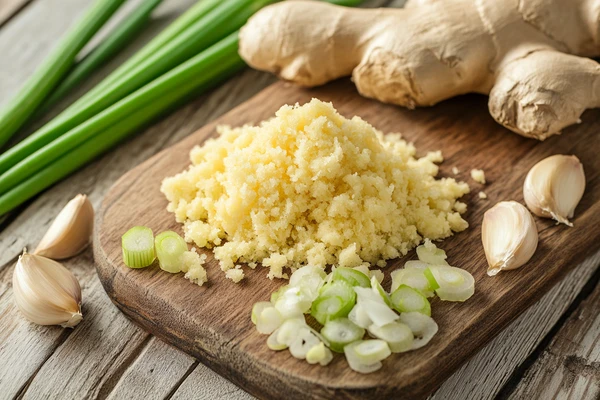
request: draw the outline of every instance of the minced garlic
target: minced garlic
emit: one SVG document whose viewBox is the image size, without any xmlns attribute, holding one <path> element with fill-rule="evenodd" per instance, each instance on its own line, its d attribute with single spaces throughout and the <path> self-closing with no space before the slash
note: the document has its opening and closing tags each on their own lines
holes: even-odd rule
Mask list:
<svg viewBox="0 0 600 400">
<path fill-rule="evenodd" d="M 486 193 L 482 191 L 481 190 L 478 194 L 478 197 L 481 199 L 487 199 L 487 197 L 488 197 Z"/>
<path fill-rule="evenodd" d="M 484 171 L 480 169 L 472 169 L 470 172 L 471 178 L 475 181 L 482 184 L 486 184 L 486 180 Z"/>
<path fill-rule="evenodd" d="M 399 134 L 384 135 L 358 117 L 347 119 L 338 114 L 331 104 L 314 99 L 303 106 L 284 106 L 276 113 L 276 117 L 257 126 L 245 126 L 240 128 L 218 127 L 220 136 L 194 148 L 191 153 L 192 166 L 186 171 L 164 180 L 161 189 L 169 201 L 168 210 L 174 213 L 177 221 L 183 223 L 186 240 L 202 247 L 214 248 L 214 254 L 224 272 L 231 270 L 241 263 L 260 263 L 269 269 L 269 278 L 288 278 L 290 269 L 309 264 L 324 267 L 329 263 L 353 268 L 365 262 L 383 267 L 386 260 L 404 255 L 424 238 L 440 239 L 467 228 L 468 224 L 459 214 L 467 209 L 455 200 L 470 191 L 468 185 L 451 178 L 436 179 L 441 152 L 433 152 L 417 160 L 414 146 L 402 140 Z"/>
<path fill-rule="evenodd" d="M 207 257 L 205 254 L 198 254 L 194 248 L 190 251 L 187 251 L 182 254 L 181 259 L 182 263 L 181 267 L 181 271 L 185 273 L 185 278 L 201 286 L 208 281 L 206 270 L 202 267 Z"/>
</svg>

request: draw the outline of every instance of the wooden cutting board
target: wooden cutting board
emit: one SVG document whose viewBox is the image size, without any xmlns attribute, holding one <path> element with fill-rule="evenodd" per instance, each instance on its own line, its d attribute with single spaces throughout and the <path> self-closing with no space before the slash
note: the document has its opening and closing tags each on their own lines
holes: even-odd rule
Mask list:
<svg viewBox="0 0 600 400">
<path fill-rule="evenodd" d="M 486 97 L 473 95 L 453 99 L 434 107 L 411 111 L 362 98 L 348 81 L 339 81 L 316 90 L 304 90 L 282 83 L 276 83 L 213 123 L 206 126 L 176 145 L 156 155 L 123 176 L 108 193 L 98 214 L 94 250 L 98 273 L 108 295 L 123 312 L 151 333 L 190 354 L 254 395 L 269 399 L 332 398 L 371 399 L 396 398 L 421 398 L 434 390 L 454 371 L 518 315 L 539 298 L 568 271 L 600 247 L 600 110 L 588 111 L 583 118 L 583 123 L 543 142 L 525 139 L 497 125 L 488 114 Z M 185 169 L 189 163 L 188 153 L 192 147 L 215 135 L 215 125 L 222 124 L 237 126 L 270 118 L 282 104 L 305 103 L 313 97 L 331 102 L 346 117 L 359 115 L 384 132 L 402 132 L 407 140 L 414 142 L 420 155 L 442 148 L 446 160 L 441 167 L 440 176 L 453 176 L 451 169 L 456 166 L 460 171 L 457 177 L 470 183 L 472 192 L 467 198 L 470 229 L 444 241 L 441 246 L 449 255 L 449 263 L 469 270 L 476 278 L 476 293 L 466 304 L 432 301 L 433 316 L 439 325 L 439 332 L 426 348 L 389 357 L 380 371 L 365 376 L 349 370 L 342 355 L 337 355 L 328 367 L 314 366 L 293 358 L 288 351 L 275 352 L 266 348 L 266 336 L 259 335 L 250 321 L 252 303 L 264 300 L 284 282 L 266 280 L 267 269 L 246 270 L 247 279 L 237 286 L 226 279 L 209 252 L 208 265 L 209 284 L 199 288 L 179 275 L 164 273 L 156 266 L 140 270 L 128 269 L 121 261 L 121 235 L 134 225 L 150 226 L 156 233 L 169 229 L 182 232 L 172 215 L 166 211 L 167 201 L 159 191 L 161 180 Z M 484 211 L 500 200 L 523 201 L 522 184 L 528 169 L 544 157 L 557 153 L 577 155 L 584 164 L 587 180 L 586 192 L 577 210 L 573 228 L 555 225 L 552 221 L 536 218 L 541 242 L 533 259 L 522 269 L 504 273 L 492 278 L 485 275 L 486 263 L 480 239 L 480 225 Z M 483 168 L 489 183 L 484 186 L 472 181 L 468 172 L 473 168 Z M 406 258 L 389 263 L 383 287 L 389 288 L 389 272 L 415 256 L 413 251 Z M 478 199 L 480 189 L 489 195 L 487 200 Z"/>
</svg>

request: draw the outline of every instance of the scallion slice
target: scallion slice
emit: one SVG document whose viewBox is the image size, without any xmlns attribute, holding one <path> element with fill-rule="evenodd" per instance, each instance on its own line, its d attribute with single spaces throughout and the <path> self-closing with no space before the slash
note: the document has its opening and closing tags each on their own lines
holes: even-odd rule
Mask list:
<svg viewBox="0 0 600 400">
<path fill-rule="evenodd" d="M 307 313 L 311 307 L 311 298 L 303 292 L 300 288 L 288 286 L 278 297 L 274 303 L 275 307 L 281 314 L 284 319 L 295 318 L 302 318 L 304 313 Z"/>
<path fill-rule="evenodd" d="M 277 329 L 268 337 L 267 341 L 267 345 L 271 350 L 278 351 L 288 348 L 287 344 L 280 343 L 277 339 L 279 333 L 279 329 Z"/>
<path fill-rule="evenodd" d="M 365 329 L 369 327 L 372 323 L 372 321 L 364 309 L 361 304 L 356 304 L 349 314 L 348 319 L 358 326 Z"/>
<path fill-rule="evenodd" d="M 475 282 L 473 276 L 468 272 L 459 268 L 448 266 L 430 266 L 428 270 L 439 286 L 436 290 L 436 294 L 444 301 L 456 301 L 461 302 L 466 300 L 474 294 L 474 288 Z"/>
<path fill-rule="evenodd" d="M 388 345 L 385 341 L 376 339 L 374 340 L 360 340 L 352 343 L 344 347 L 344 352 L 350 368 L 361 373 L 370 373 L 375 371 L 382 367 L 381 361 L 386 358 L 392 353 Z"/>
<path fill-rule="evenodd" d="M 429 316 L 431 315 L 431 307 L 429 302 L 425 296 L 421 292 L 406 285 L 401 285 L 392 293 L 391 297 L 392 307 L 397 311 L 401 313 L 410 312 L 419 312 Z"/>
<path fill-rule="evenodd" d="M 412 347 L 413 350 L 423 347 L 431 340 L 438 330 L 438 326 L 432 318 L 421 313 L 416 312 L 402 313 L 399 321 L 409 326 L 414 336 L 414 339 Z"/>
<path fill-rule="evenodd" d="M 379 295 L 384 300 L 385 304 L 391 307 L 392 305 L 389 294 L 384 290 L 381 284 L 374 275 L 372 278 L 371 276 L 371 286 L 375 293 Z"/>
<path fill-rule="evenodd" d="M 156 255 L 159 261 L 160 268 L 171 273 L 177 273 L 181 271 L 181 257 L 185 251 L 189 251 L 187 244 L 183 238 L 175 232 L 171 231 L 165 231 L 156 236 L 155 243 Z"/>
<path fill-rule="evenodd" d="M 308 353 L 312 348 L 320 343 L 322 343 L 317 336 L 315 336 L 311 330 L 306 327 L 300 329 L 295 337 L 289 346 L 289 350 L 293 357 L 300 359 L 305 359 Z"/>
<path fill-rule="evenodd" d="M 320 288 L 323 286 L 326 275 L 325 271 L 322 268 L 314 266 L 304 266 L 294 272 L 290 278 L 290 286 L 296 287 L 302 291 L 311 302 L 318 297 Z"/>
<path fill-rule="evenodd" d="M 348 316 L 355 304 L 356 300 L 356 295 L 352 287 L 344 281 L 334 281 L 322 287 L 319 295 L 312 305 L 311 310 L 311 314 L 317 321 L 323 325 L 329 320 Z"/>
<path fill-rule="evenodd" d="M 370 282 L 369 277 L 362 272 L 356 269 L 349 268 L 343 267 L 339 267 L 334 270 L 333 275 L 333 280 L 341 280 L 346 282 L 352 286 L 358 286 L 367 288 L 371 286 Z"/>
<path fill-rule="evenodd" d="M 431 265 L 449 265 L 446 261 L 447 256 L 444 250 L 437 248 L 433 244 L 429 243 L 429 246 L 425 245 L 421 245 L 416 248 L 417 255 L 420 261 L 424 262 Z"/>
<path fill-rule="evenodd" d="M 321 330 L 320 334 L 329 341 L 331 350 L 341 353 L 346 345 L 358 340 L 362 339 L 365 333 L 364 329 L 356 325 L 347 318 L 341 318 L 333 320 L 327 321 Z"/>
<path fill-rule="evenodd" d="M 357 304 L 361 306 L 372 322 L 378 326 L 383 326 L 398 319 L 399 317 L 384 301 L 380 295 L 371 289 L 356 287 L 354 289 L 357 294 Z"/>
<path fill-rule="evenodd" d="M 405 268 L 393 271 L 391 274 L 392 281 L 391 292 L 395 292 L 400 285 L 406 285 L 420 291 L 425 297 L 431 297 L 434 295 L 434 291 L 424 273 L 424 270 L 415 268 Z"/>
<path fill-rule="evenodd" d="M 127 231 L 122 237 L 122 246 L 123 260 L 126 265 L 131 268 L 143 268 L 153 264 L 155 257 L 154 236 L 151 229 L 143 226 L 136 226 Z"/>
<path fill-rule="evenodd" d="M 321 342 L 310 349 L 306 355 L 306 361 L 310 364 L 314 364 L 318 363 L 323 366 L 327 365 L 333 359 L 333 355 L 331 351 L 327 348 L 323 342 Z"/>
<path fill-rule="evenodd" d="M 264 334 L 272 334 L 275 330 L 279 328 L 283 322 L 282 316 L 276 308 L 272 306 L 268 306 L 263 309 L 256 316 L 256 327 L 259 333 Z"/>
<path fill-rule="evenodd" d="M 393 353 L 396 353 L 408 351 L 412 349 L 414 338 L 412 331 L 408 325 L 400 322 L 393 322 L 386 325 L 379 327 L 373 324 L 368 328 L 369 334 L 379 339 L 386 341 Z"/>
</svg>

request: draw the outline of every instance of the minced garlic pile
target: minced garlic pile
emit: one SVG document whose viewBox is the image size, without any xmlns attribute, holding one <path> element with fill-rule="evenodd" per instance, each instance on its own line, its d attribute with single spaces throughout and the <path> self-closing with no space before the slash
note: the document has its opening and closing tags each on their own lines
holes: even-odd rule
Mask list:
<svg viewBox="0 0 600 400">
<path fill-rule="evenodd" d="M 176 220 L 184 224 L 185 239 L 201 247 L 214 248 L 214 255 L 229 278 L 237 282 L 244 277 L 240 262 L 254 269 L 258 262 L 269 269 L 268 277 L 287 278 L 290 272 L 285 267 L 294 268 L 307 264 L 324 267 L 328 264 L 355 267 L 366 263 L 383 267 L 386 260 L 404 255 L 424 238 L 442 239 L 467 228 L 468 224 L 459 214 L 466 212 L 466 205 L 455 200 L 470 191 L 467 183 L 458 183 L 452 178 L 434 179 L 439 169 L 434 163 L 443 161 L 440 151 L 415 160 L 415 148 L 401 139 L 399 134 L 384 135 L 359 117 L 347 119 L 338 114 L 331 104 L 315 99 L 301 106 L 284 106 L 276 113 L 276 117 L 257 126 L 245 126 L 240 128 L 218 127 L 221 136 L 191 150 L 192 166 L 186 171 L 164 180 L 161 190 L 169 200 L 168 210 L 175 213 Z"/>
</svg>

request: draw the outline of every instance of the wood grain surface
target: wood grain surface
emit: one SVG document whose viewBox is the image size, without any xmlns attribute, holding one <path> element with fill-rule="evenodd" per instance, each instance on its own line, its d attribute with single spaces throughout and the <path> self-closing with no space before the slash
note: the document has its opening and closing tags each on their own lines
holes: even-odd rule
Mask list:
<svg viewBox="0 0 600 400">
<path fill-rule="evenodd" d="M 109 296 L 123 311 L 146 329 L 197 358 L 255 395 L 266 398 L 303 398 L 308 392 L 313 397 L 327 398 L 336 395 L 349 398 L 394 397 L 421 398 L 436 389 L 448 376 L 544 293 L 575 265 L 597 250 L 600 243 L 600 231 L 594 228 L 600 223 L 600 161 L 595 153 L 600 146 L 598 111 L 584 114 L 584 123 L 542 143 L 519 137 L 498 126 L 488 115 L 485 98 L 480 96 L 464 96 L 428 109 L 408 111 L 361 98 L 347 81 L 341 81 L 316 90 L 303 90 L 281 83 L 272 86 L 222 118 L 193 134 L 180 143 L 145 162 L 121 178 L 106 196 L 99 214 L 94 251 L 99 276 Z M 489 184 L 484 186 L 470 181 L 472 192 L 468 199 L 470 229 L 445 241 L 442 246 L 450 255 L 451 263 L 468 270 L 477 278 L 476 295 L 464 304 L 433 302 L 433 315 L 440 326 L 440 332 L 425 349 L 388 358 L 382 371 L 362 376 L 349 370 L 342 357 L 337 356 L 327 369 L 311 366 L 294 359 L 286 352 L 275 353 L 265 347 L 265 337 L 256 333 L 249 319 L 252 302 L 266 299 L 282 283 L 265 280 L 266 271 L 259 268 L 247 273 L 247 281 L 238 286 L 226 281 L 208 252 L 210 285 L 200 288 L 180 278 L 163 273 L 157 268 L 130 270 L 121 263 L 120 236 L 131 226 L 144 224 L 158 232 L 169 229 L 180 230 L 173 217 L 165 211 L 166 201 L 158 191 L 161 179 L 187 168 L 189 149 L 215 133 L 215 124 L 241 125 L 250 122 L 256 123 L 271 116 L 282 104 L 308 101 L 312 96 L 330 101 L 345 116 L 359 115 L 384 132 L 402 132 L 407 139 L 414 142 L 421 153 L 442 148 L 446 159 L 441 169 L 441 176 L 450 176 L 452 166 L 462 171 L 457 177 L 467 180 L 470 168 L 484 168 Z M 490 278 L 485 275 L 486 265 L 479 238 L 480 221 L 484 211 L 499 200 L 522 200 L 521 184 L 530 167 L 545 156 L 559 153 L 577 155 L 586 167 L 588 189 L 577 211 L 573 229 L 555 225 L 552 221 L 537 219 L 541 245 L 531 262 L 520 270 Z M 477 199 L 478 190 L 485 190 L 489 200 Z M 400 265 L 402 260 L 390 263 L 388 271 Z"/>
</svg>

